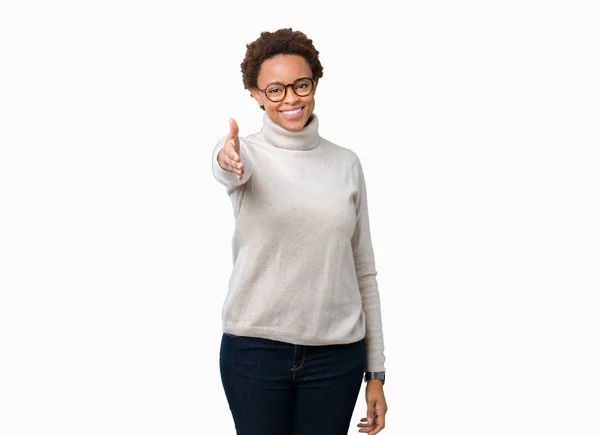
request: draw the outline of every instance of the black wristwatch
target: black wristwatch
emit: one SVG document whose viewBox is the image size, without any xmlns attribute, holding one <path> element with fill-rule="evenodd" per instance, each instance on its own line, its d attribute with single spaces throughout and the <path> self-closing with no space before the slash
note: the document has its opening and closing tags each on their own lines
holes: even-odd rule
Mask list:
<svg viewBox="0 0 600 435">
<path fill-rule="evenodd" d="M 364 377 L 364 381 L 366 382 L 373 379 L 377 379 L 382 381 L 382 385 L 386 384 L 385 383 L 385 372 L 366 372 Z"/>
</svg>

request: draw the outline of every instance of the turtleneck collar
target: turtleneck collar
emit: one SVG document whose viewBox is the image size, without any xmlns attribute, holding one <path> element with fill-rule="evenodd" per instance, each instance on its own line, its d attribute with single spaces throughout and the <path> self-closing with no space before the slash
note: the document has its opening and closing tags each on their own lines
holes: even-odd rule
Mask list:
<svg viewBox="0 0 600 435">
<path fill-rule="evenodd" d="M 260 132 L 265 141 L 274 146 L 285 149 L 292 150 L 309 150 L 314 148 L 319 144 L 318 123 L 318 119 L 314 111 L 306 126 L 298 131 L 291 131 L 284 128 L 272 121 L 266 112 L 263 115 L 263 126 Z"/>
</svg>

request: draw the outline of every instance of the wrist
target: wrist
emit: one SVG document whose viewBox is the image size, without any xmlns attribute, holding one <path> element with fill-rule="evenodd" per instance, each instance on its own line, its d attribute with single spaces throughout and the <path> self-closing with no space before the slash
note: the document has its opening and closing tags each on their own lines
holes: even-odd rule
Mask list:
<svg viewBox="0 0 600 435">
<path fill-rule="evenodd" d="M 376 381 L 383 385 L 385 384 L 385 372 L 365 372 L 364 381 L 368 383 L 373 382 L 371 381 Z"/>
</svg>

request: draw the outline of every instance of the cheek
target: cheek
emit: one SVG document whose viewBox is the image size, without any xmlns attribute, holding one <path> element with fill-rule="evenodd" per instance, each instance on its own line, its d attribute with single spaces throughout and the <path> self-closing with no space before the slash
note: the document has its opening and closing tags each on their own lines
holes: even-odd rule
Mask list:
<svg viewBox="0 0 600 435">
<path fill-rule="evenodd" d="M 270 102 L 262 93 L 258 93 L 258 94 L 253 95 L 254 98 L 257 103 L 262 106 L 268 107 L 268 103 Z"/>
<path fill-rule="evenodd" d="M 279 103 L 274 103 L 267 99 L 266 98 L 263 102 L 264 106 L 265 106 L 266 110 L 275 112 L 280 105 Z"/>
</svg>

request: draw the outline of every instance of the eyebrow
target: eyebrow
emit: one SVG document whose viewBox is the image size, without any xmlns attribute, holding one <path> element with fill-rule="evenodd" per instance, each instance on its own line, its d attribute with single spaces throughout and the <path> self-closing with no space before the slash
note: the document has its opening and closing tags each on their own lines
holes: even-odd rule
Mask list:
<svg viewBox="0 0 600 435">
<path fill-rule="evenodd" d="M 265 88 L 271 85 L 276 84 L 281 84 L 283 85 L 284 83 L 280 81 L 272 81 L 274 82 L 270 82 L 265 85 Z M 302 76 L 295 79 L 294 80 L 291 84 L 292 84 L 297 80 L 299 79 L 308 77 L 309 78 L 313 78 L 311 77 L 306 76 Z"/>
</svg>

